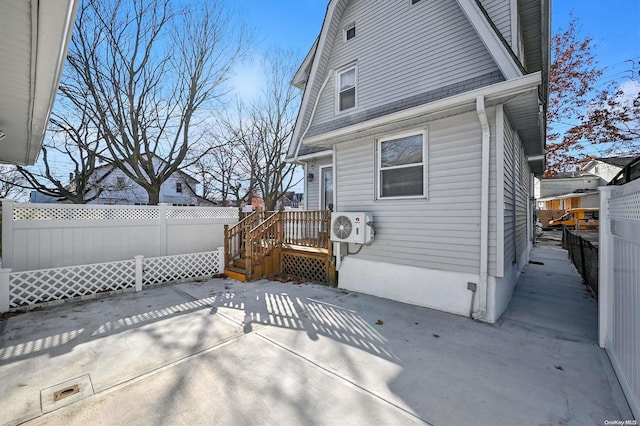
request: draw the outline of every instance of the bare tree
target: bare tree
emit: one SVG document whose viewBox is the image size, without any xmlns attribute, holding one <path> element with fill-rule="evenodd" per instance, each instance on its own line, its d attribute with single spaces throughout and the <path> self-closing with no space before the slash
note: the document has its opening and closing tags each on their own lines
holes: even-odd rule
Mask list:
<svg viewBox="0 0 640 426">
<path fill-rule="evenodd" d="M 256 192 L 262 196 L 267 210 L 274 210 L 279 200 L 296 184 L 294 173 L 296 165 L 285 161 L 286 152 L 292 135 L 299 102 L 298 92 L 289 82 L 295 70 L 294 54 L 275 50 L 270 52 L 262 63 L 266 78 L 265 88 L 250 104 L 240 103 L 237 115 L 234 119 L 227 118 L 224 122 L 230 142 L 237 147 L 237 155 L 241 155 L 238 164 L 247 180 L 246 188 L 249 198 Z"/>
<path fill-rule="evenodd" d="M 203 198 L 210 200 L 220 201 L 221 205 L 225 206 L 232 203 L 238 207 L 242 201 L 247 201 L 253 190 L 250 184 L 250 175 L 245 174 L 244 168 L 242 165 L 242 157 L 239 153 L 237 147 L 230 143 L 226 144 L 222 144 L 217 148 L 212 150 L 204 156 L 196 163 L 195 168 L 203 186 Z"/>
<path fill-rule="evenodd" d="M 149 204 L 158 204 L 161 184 L 183 165 L 188 152 L 199 140 L 198 125 L 209 117 L 211 110 L 225 93 L 223 87 L 232 65 L 243 49 L 242 28 L 224 12 L 218 1 L 191 2 L 184 8 L 174 7 L 174 2 L 167 0 L 95 0 L 85 2 L 78 12 L 61 87 L 62 93 L 79 109 L 88 104 L 95 126 L 103 130 L 101 135 L 108 152 L 100 157 L 116 166 L 132 180 L 147 191 Z M 153 161 L 157 157 L 164 161 Z"/>
<path fill-rule="evenodd" d="M 42 156 L 38 165 L 29 167 L 17 166 L 17 171 L 22 178 L 21 184 L 24 189 L 33 189 L 48 196 L 78 204 L 84 204 L 99 197 L 104 189 L 103 181 L 106 176 L 97 174 L 96 170 L 99 166 L 98 159 L 105 153 L 105 147 L 101 145 L 102 133 L 99 128 L 95 128 L 86 105 L 84 107 L 70 110 L 63 113 L 53 113 L 50 120 L 47 138 L 42 147 Z M 57 104 L 64 109 L 64 98 Z M 58 165 L 62 163 L 66 164 L 62 168 Z"/>
<path fill-rule="evenodd" d="M 16 199 L 21 197 L 25 194 L 26 190 L 24 186 L 24 179 L 20 173 L 16 170 L 15 166 L 0 164 L 0 199 L 5 198 Z"/>
<path fill-rule="evenodd" d="M 600 88 L 597 83 L 605 70 L 597 65 L 592 38 L 587 37 L 583 38 L 578 35 L 578 20 L 573 16 L 567 29 L 559 32 L 552 38 L 552 62 L 550 70 L 549 95 L 549 103 L 547 113 L 547 166 L 546 175 L 550 176 L 588 161 L 595 155 L 603 156 L 620 154 L 637 153 L 640 148 L 640 84 L 638 80 L 639 74 L 636 69 L 631 69 L 631 79 L 619 86 L 614 81 Z M 630 60 L 632 66 L 637 65 Z"/>
</svg>

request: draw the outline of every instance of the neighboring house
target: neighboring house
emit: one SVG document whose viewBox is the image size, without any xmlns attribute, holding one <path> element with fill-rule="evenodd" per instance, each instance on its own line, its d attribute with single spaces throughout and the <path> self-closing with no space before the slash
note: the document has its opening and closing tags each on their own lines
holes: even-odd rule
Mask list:
<svg viewBox="0 0 640 426">
<path fill-rule="evenodd" d="M 600 177 L 584 171 L 576 171 L 574 172 L 565 172 L 559 173 L 553 177 L 543 178 L 536 182 L 536 188 L 535 195 L 537 202 L 537 208 L 540 210 L 552 210 L 562 212 L 569 208 L 590 207 L 599 207 L 599 198 L 598 187 L 602 185 Z"/>
<path fill-rule="evenodd" d="M 287 159 L 305 166 L 305 208 L 367 212 L 373 219 L 376 237 L 372 244 L 361 246 L 334 244 L 340 287 L 464 315 L 494 323 L 508 305 L 519 273 L 527 262 L 533 229 L 532 174 L 544 172 L 545 120 L 549 58 L 550 5 L 547 0 L 401 0 L 395 1 L 331 0 L 319 37 L 294 77 L 293 84 L 305 91 Z"/>
<path fill-rule="evenodd" d="M 581 169 L 571 172 L 563 172 L 552 177 L 536 180 L 536 186 L 535 197 L 537 201 L 538 216 L 543 224 L 545 228 L 550 220 L 559 218 L 568 209 L 572 208 L 599 207 L 600 203 L 600 195 L 597 187 L 606 185 L 628 164 L 633 160 L 636 156 L 618 156 L 605 158 L 596 158 L 590 161 Z"/>
<path fill-rule="evenodd" d="M 102 191 L 98 197 L 87 204 L 132 205 L 148 205 L 148 195 L 146 191 L 132 180 L 122 171 L 111 165 L 97 166 L 90 181 L 99 183 Z M 160 196 L 160 203 L 165 203 L 176 206 L 209 206 L 215 204 L 195 194 L 195 187 L 200 182 L 180 170 L 175 173 L 161 185 Z M 35 191 L 31 195 L 31 202 L 51 203 L 62 202 L 59 198 L 48 196 Z M 95 195 L 95 189 L 87 191 L 87 199 Z M 157 158 L 153 160 L 160 163 L 161 159 Z"/>
<path fill-rule="evenodd" d="M 621 156 L 601 158 L 595 158 L 587 163 L 582 169 L 583 172 L 593 174 L 598 176 L 601 178 L 600 185 L 606 185 L 627 165 L 637 157 L 633 155 Z"/>
</svg>

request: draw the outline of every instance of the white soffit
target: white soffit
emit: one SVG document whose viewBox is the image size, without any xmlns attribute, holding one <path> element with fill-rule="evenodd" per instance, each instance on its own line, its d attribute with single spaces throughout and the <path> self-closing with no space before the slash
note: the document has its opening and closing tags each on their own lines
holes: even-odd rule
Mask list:
<svg viewBox="0 0 640 426">
<path fill-rule="evenodd" d="M 72 33 L 78 0 L 32 0 L 28 1 L 0 0 L 0 76 L 0 130 L 7 136 L 0 141 L 0 162 L 25 165 L 35 163 L 39 153 L 65 60 L 69 41 Z"/>
</svg>

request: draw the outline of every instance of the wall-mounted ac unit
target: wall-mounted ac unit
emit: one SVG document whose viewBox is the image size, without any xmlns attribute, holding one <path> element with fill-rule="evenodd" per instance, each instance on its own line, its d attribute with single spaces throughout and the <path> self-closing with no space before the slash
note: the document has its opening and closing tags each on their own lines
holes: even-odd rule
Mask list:
<svg viewBox="0 0 640 426">
<path fill-rule="evenodd" d="M 367 244 L 373 241 L 374 235 L 373 223 L 372 218 L 363 212 L 332 212 L 331 235 L 332 242 L 341 242 L 363 244 Z"/>
</svg>

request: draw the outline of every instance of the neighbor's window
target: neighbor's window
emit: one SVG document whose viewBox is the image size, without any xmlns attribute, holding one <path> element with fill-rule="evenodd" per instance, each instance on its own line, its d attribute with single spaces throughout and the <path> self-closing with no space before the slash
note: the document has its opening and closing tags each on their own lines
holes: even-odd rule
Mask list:
<svg viewBox="0 0 640 426">
<path fill-rule="evenodd" d="M 379 198 L 402 197 L 422 197 L 426 195 L 425 173 L 426 157 L 426 132 L 409 134 L 378 140 L 378 158 Z"/>
<path fill-rule="evenodd" d="M 356 68 L 355 66 L 338 73 L 339 92 L 338 95 L 338 111 L 344 111 L 356 107 Z"/>
<path fill-rule="evenodd" d="M 411 4 L 413 5 L 420 2 L 422 0 L 411 0 Z"/>
<path fill-rule="evenodd" d="M 183 182 L 176 182 L 176 191 L 177 193 L 181 193 L 183 192 L 182 183 Z"/>
<path fill-rule="evenodd" d="M 124 177 L 116 177 L 116 183 L 117 187 L 121 188 L 125 186 L 125 181 Z"/>
<path fill-rule="evenodd" d="M 347 41 L 353 39 L 356 35 L 356 29 L 355 24 L 353 24 L 345 29 L 345 41 Z"/>
</svg>

